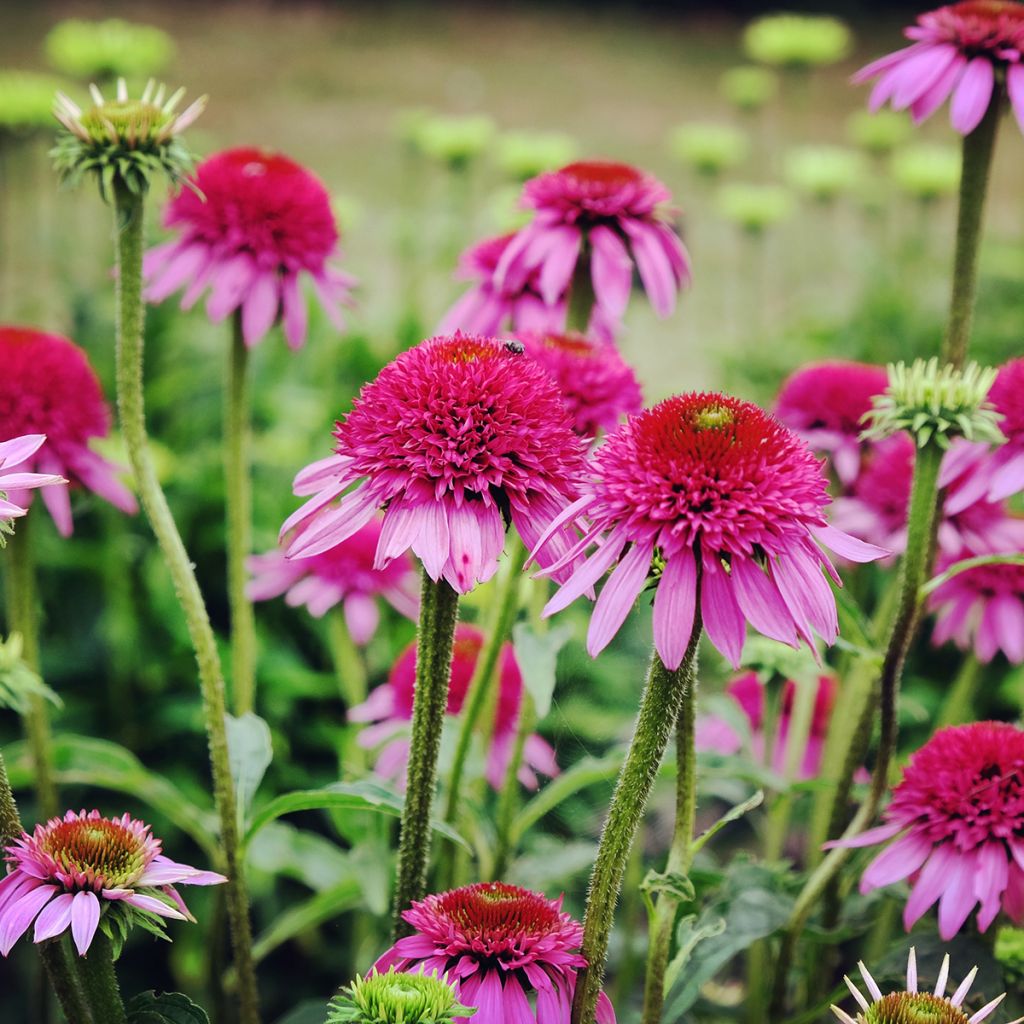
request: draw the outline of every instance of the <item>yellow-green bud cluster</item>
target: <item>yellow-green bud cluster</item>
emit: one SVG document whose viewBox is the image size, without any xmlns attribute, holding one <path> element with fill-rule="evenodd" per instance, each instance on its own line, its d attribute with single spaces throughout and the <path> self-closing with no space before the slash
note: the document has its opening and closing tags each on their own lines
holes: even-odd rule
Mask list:
<svg viewBox="0 0 1024 1024">
<path fill-rule="evenodd" d="M 396 972 L 393 967 L 385 974 L 374 973 L 362 978 L 358 977 L 330 1003 L 326 1024 L 451 1024 L 455 1018 L 468 1017 L 476 1013 L 475 1008 L 460 1005 L 454 988 L 448 983 L 447 975 L 438 978 L 437 974 Z"/>
</svg>

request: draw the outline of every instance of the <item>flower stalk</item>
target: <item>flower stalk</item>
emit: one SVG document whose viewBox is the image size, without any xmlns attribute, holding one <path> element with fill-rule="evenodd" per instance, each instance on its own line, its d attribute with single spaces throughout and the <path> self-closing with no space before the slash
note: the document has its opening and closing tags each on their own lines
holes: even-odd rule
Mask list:
<svg viewBox="0 0 1024 1024">
<path fill-rule="evenodd" d="M 39 634 L 36 579 L 32 556 L 30 523 L 27 516 L 19 525 L 16 535 L 11 538 L 7 546 L 6 597 L 9 632 L 19 634 L 22 639 L 22 659 L 27 667 L 35 672 L 39 671 Z M 45 699 L 40 693 L 31 693 L 27 695 L 26 732 L 33 767 L 35 790 L 39 802 L 40 818 L 49 818 L 59 813 L 58 797 L 54 774 L 51 727 Z"/>
<path fill-rule="evenodd" d="M 942 359 L 958 368 L 962 367 L 966 360 L 976 299 L 980 242 L 989 183 L 1002 105 L 1000 89 L 995 89 L 987 111 L 979 125 L 963 138 L 961 175 L 951 298 L 948 325 L 942 348 Z"/>
<path fill-rule="evenodd" d="M 444 579 L 434 582 L 424 570 L 417 640 L 416 677 L 406 795 L 401 822 L 397 876 L 393 901 L 394 935 L 399 939 L 413 930 L 401 915 L 426 894 L 431 834 L 431 821 L 441 737 L 447 708 L 455 629 L 458 615 L 458 594 Z"/>
<path fill-rule="evenodd" d="M 252 604 L 246 594 L 246 560 L 252 549 L 252 527 L 250 389 L 248 368 L 249 354 L 243 336 L 240 309 L 232 317 L 232 335 L 229 351 L 225 392 L 224 423 L 225 489 L 227 565 L 231 631 L 233 700 L 236 716 L 253 710 L 255 691 L 256 648 L 255 620 Z"/>
<path fill-rule="evenodd" d="M 92 1019 L 103 1024 L 126 1024 L 127 1018 L 114 967 L 112 943 L 102 930 L 98 930 L 92 942 L 88 956 L 79 958 L 78 971 L 85 995 L 92 1012 Z"/>
<path fill-rule="evenodd" d="M 635 731 L 615 788 L 590 881 L 581 951 L 589 966 L 579 972 L 572 1010 L 572 1024 L 594 1024 L 596 1007 L 601 987 L 615 911 L 631 849 L 642 820 L 649 796 L 672 730 L 679 717 L 692 679 L 701 629 L 699 615 L 695 620 L 686 653 L 678 670 L 668 670 L 657 653 L 653 657 L 636 724 Z"/>
<path fill-rule="evenodd" d="M 217 810 L 228 878 L 227 904 L 238 983 L 241 1024 L 258 1024 L 259 1016 L 248 901 L 239 841 L 235 792 L 230 769 L 225 720 L 225 689 L 216 642 L 194 571 L 158 479 L 146 432 L 143 387 L 143 336 L 142 263 L 144 206 L 142 193 L 132 191 L 118 178 L 114 183 L 117 284 L 117 392 L 119 417 L 131 467 L 143 506 L 172 577 L 197 658 Z"/>
</svg>

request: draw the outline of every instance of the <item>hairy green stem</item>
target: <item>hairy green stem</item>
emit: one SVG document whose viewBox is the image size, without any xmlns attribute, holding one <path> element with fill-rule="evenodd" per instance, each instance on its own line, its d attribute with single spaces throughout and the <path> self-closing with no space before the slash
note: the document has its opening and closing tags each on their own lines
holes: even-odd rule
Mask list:
<svg viewBox="0 0 1024 1024">
<path fill-rule="evenodd" d="M 960 368 L 966 361 L 977 290 L 979 249 L 989 182 L 1002 104 L 1002 87 L 997 85 L 985 116 L 973 132 L 964 137 L 962 145 L 962 166 L 951 298 L 948 326 L 942 349 L 942 360 Z"/>
<path fill-rule="evenodd" d="M 112 943 L 101 929 L 97 929 L 87 955 L 78 959 L 78 974 L 94 1020 L 103 1024 L 126 1024 L 127 1018 L 114 966 Z"/>
<path fill-rule="evenodd" d="M 232 694 L 235 713 L 241 715 L 253 710 L 255 697 L 256 637 L 253 606 L 246 593 L 247 574 L 246 563 L 252 548 L 251 423 L 251 403 L 248 367 L 248 351 L 243 334 L 240 310 L 232 316 L 232 335 L 228 359 L 224 414 L 224 450 L 227 574 L 231 629 Z"/>
<path fill-rule="evenodd" d="M 177 598 L 184 614 L 197 660 L 216 804 L 228 878 L 227 903 L 236 972 L 241 1024 L 258 1024 L 259 1014 L 248 900 L 239 841 L 235 792 L 230 767 L 226 729 L 225 689 L 216 641 L 195 574 L 158 479 L 146 432 L 143 382 L 144 308 L 141 291 L 144 214 L 143 199 L 115 181 L 115 241 L 117 274 L 117 337 L 116 366 L 118 412 L 127 452 L 140 497 L 172 578 Z"/>
<path fill-rule="evenodd" d="M 926 577 L 932 556 L 932 541 L 939 496 L 937 484 L 943 449 L 930 442 L 916 453 L 907 527 L 907 546 L 902 562 L 898 606 L 886 646 L 878 682 L 880 730 L 879 746 L 869 794 L 845 832 L 846 838 L 858 834 L 874 820 L 888 787 L 890 763 L 895 753 L 898 733 L 898 694 L 904 663 L 919 623 L 921 607 L 920 589 Z M 814 907 L 850 854 L 846 847 L 833 848 L 810 876 L 798 896 L 784 932 L 775 971 L 774 986 L 768 1017 L 772 1020 L 781 1019 L 785 1007 L 789 974 L 799 937 Z"/>
<path fill-rule="evenodd" d="M 515 533 L 510 543 L 510 551 L 503 575 L 496 581 L 498 587 L 492 620 L 468 687 L 462 712 L 459 732 L 451 770 L 444 820 L 450 823 L 454 821 L 458 813 L 462 794 L 462 783 L 473 736 L 492 689 L 501 649 L 509 636 L 518 611 L 519 584 L 522 577 L 521 564 L 526 552 L 522 542 Z"/>
<path fill-rule="evenodd" d="M 412 931 L 401 915 L 425 895 L 431 843 L 431 818 L 437 778 L 437 765 L 448 698 L 454 637 L 458 611 L 458 593 L 443 579 L 434 583 L 424 569 L 417 640 L 415 690 L 406 795 L 401 822 L 397 875 L 393 900 L 394 936 L 402 937 Z"/>
<path fill-rule="evenodd" d="M 674 671 L 667 670 L 656 653 L 653 657 L 632 740 L 616 784 L 591 877 L 586 909 L 581 953 L 589 964 L 579 972 L 572 1010 L 572 1024 L 594 1024 L 596 1006 L 600 994 L 615 910 L 631 848 L 642 820 L 653 783 L 686 695 L 687 680 L 691 675 L 701 630 L 699 619 L 694 626 L 682 664 Z"/>
<path fill-rule="evenodd" d="M 676 812 L 673 836 L 666 865 L 666 874 L 687 874 L 692 863 L 694 830 L 696 815 L 696 758 L 695 735 L 697 684 L 696 673 L 697 653 L 695 648 L 692 657 L 684 661 L 681 683 L 684 693 L 676 725 L 677 774 L 676 779 Z M 669 893 L 661 892 L 657 898 L 650 926 L 650 943 L 646 967 L 642 1020 L 642 1024 L 660 1024 L 665 997 L 665 979 L 677 917 L 678 900 Z M 697 633 L 699 637 L 699 612 Z"/>
<path fill-rule="evenodd" d="M 6 598 L 9 632 L 20 634 L 22 641 L 22 659 L 29 668 L 36 672 L 40 671 L 38 608 L 38 597 L 31 545 L 30 517 L 26 517 L 19 523 L 15 536 L 10 538 L 7 547 Z M 59 814 L 58 794 L 54 774 L 51 725 L 46 700 L 39 694 L 31 692 L 28 696 L 25 726 L 34 774 L 34 786 L 39 804 L 40 818 L 47 819 Z"/>
</svg>

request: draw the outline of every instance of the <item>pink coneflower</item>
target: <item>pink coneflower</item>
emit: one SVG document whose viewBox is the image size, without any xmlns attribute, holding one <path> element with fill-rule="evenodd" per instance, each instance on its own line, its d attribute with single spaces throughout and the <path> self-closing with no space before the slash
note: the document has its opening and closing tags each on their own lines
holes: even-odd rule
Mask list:
<svg viewBox="0 0 1024 1024">
<path fill-rule="evenodd" d="M 936 621 L 932 636 L 934 644 L 942 644 L 950 640 L 963 650 L 973 649 L 980 662 L 988 663 L 1001 650 L 1010 661 L 1016 664 L 1024 663 L 1024 566 L 1004 564 L 973 568 L 958 574 L 935 590 L 930 599 L 930 606 L 936 613 Z M 962 549 L 955 558 L 947 556 L 940 560 L 936 568 L 941 573 L 955 562 L 972 557 L 979 552 Z M 1019 544 L 1013 551 L 1024 551 L 1024 529 Z M 1017 521 L 1024 528 L 1024 521 Z"/>
<path fill-rule="evenodd" d="M 375 564 L 380 569 L 411 547 L 432 580 L 443 578 L 461 594 L 494 575 L 503 548 L 506 523 L 511 520 L 528 546 L 536 544 L 542 528 L 575 493 L 574 487 L 583 470 L 583 445 L 574 435 L 556 385 L 539 365 L 524 355 L 522 343 L 458 335 L 430 339 L 398 356 L 374 381 L 364 386 L 350 413 L 336 425 L 336 454 L 309 466 L 296 476 L 295 494 L 314 496 L 285 522 L 282 534 L 304 523 L 304 528 L 288 549 L 289 558 L 316 555 L 344 541 L 374 517 L 378 508 L 386 509 Z M 571 540 L 567 529 L 548 546 L 552 558 L 561 557 Z"/>
<path fill-rule="evenodd" d="M 521 205 L 536 212 L 532 222 L 518 231 L 501 256 L 492 279 L 497 289 L 518 292 L 525 283 L 535 278 L 542 300 L 550 307 L 559 302 L 570 287 L 580 258 L 587 260 L 596 304 L 608 320 L 617 324 L 626 308 L 632 285 L 633 263 L 657 314 L 665 318 L 673 312 L 677 291 L 690 281 L 689 259 L 683 244 L 661 210 L 672 198 L 663 183 L 635 168 L 618 162 L 577 162 L 529 180 L 524 187 Z"/>
<path fill-rule="evenodd" d="M 348 716 L 352 722 L 373 723 L 361 731 L 359 745 L 369 749 L 381 747 L 375 767 L 377 774 L 403 785 L 409 750 L 409 727 L 412 719 L 417 647 L 412 643 L 394 664 L 387 683 L 376 688 L 365 703 L 351 709 Z M 523 678 L 511 644 L 505 643 L 500 651 L 498 666 L 498 694 L 485 769 L 487 779 L 495 790 L 502 788 L 516 738 L 522 703 Z M 461 712 L 484 641 L 484 634 L 474 626 L 460 623 L 456 629 L 447 710 L 448 715 L 456 716 Z M 538 788 L 537 772 L 552 777 L 559 773 L 554 751 L 542 737 L 532 733 L 525 742 L 523 763 L 519 770 L 519 779 L 529 790 Z"/>
<path fill-rule="evenodd" d="M 35 921 L 33 940 L 37 943 L 61 935 L 70 928 L 79 955 L 86 955 L 102 916 L 114 903 L 122 903 L 145 913 L 178 920 L 194 920 L 174 887 L 179 884 L 212 885 L 227 882 L 224 876 L 171 861 L 161 853 L 161 841 L 152 836 L 150 827 L 126 814 L 116 819 L 103 818 L 97 810 L 87 813 L 83 810 L 37 825 L 32 835 L 25 833 L 5 851 L 12 870 L 0 883 L 0 953 L 4 956 Z"/>
<path fill-rule="evenodd" d="M 976 906 L 979 931 L 984 932 L 1002 909 L 1017 924 L 1024 919 L 1024 731 L 1004 722 L 983 722 L 940 729 L 910 760 L 884 814 L 887 823 L 850 839 L 827 844 L 851 847 L 871 846 L 895 839 L 866 869 L 859 885 L 863 893 L 912 878 L 912 890 L 904 911 L 904 924 L 908 931 L 938 901 L 939 933 L 945 941 L 955 936 Z"/>
<path fill-rule="evenodd" d="M 864 444 L 859 439 L 864 427 L 863 418 L 872 408 L 872 398 L 885 392 L 888 385 L 888 372 L 882 367 L 861 363 L 837 360 L 807 365 L 794 372 L 783 384 L 778 397 L 775 412 L 779 420 L 806 441 L 815 452 L 827 454 L 839 480 L 844 485 L 849 485 L 858 475 Z"/>
<path fill-rule="evenodd" d="M 975 129 L 990 106 L 994 90 L 1000 89 L 1003 76 L 1015 115 L 1024 130 L 1024 66 L 1021 62 L 1024 49 L 1024 4 L 1007 0 L 966 0 L 919 15 L 917 24 L 906 29 L 905 34 L 914 44 L 869 64 L 854 76 L 855 83 L 879 77 L 870 98 L 870 108 L 875 111 L 888 101 L 895 110 L 909 109 L 916 123 L 925 120 L 951 96 L 950 120 L 954 129 L 965 136 Z"/>
<path fill-rule="evenodd" d="M 799 781 L 817 777 L 821 767 L 825 740 L 838 689 L 836 680 L 832 676 L 822 675 L 819 680 L 810 732 L 797 774 Z M 726 691 L 743 712 L 750 726 L 750 751 L 755 759 L 763 762 L 765 757 L 764 715 L 765 711 L 765 688 L 755 672 L 747 672 L 730 682 Z M 735 755 L 743 749 L 745 738 L 723 716 L 709 715 L 698 718 L 696 728 L 696 750 Z M 787 744 L 797 684 L 788 679 L 783 687 L 782 701 L 775 733 L 771 767 L 778 774 L 784 773 Z"/>
<path fill-rule="evenodd" d="M 110 415 L 97 377 L 83 351 L 66 338 L 29 328 L 0 326 L 0 437 L 45 434 L 45 441 L 21 461 L 29 468 L 51 477 L 63 477 L 73 485 L 85 487 L 126 513 L 135 513 L 138 507 L 133 496 L 117 478 L 122 470 L 89 448 L 90 440 L 106 438 L 110 430 Z M 68 485 L 43 489 L 42 498 L 62 536 L 69 536 L 74 530 Z M 31 495 L 11 483 L 7 496 L 9 502 L 25 508 L 30 504 Z"/>
<path fill-rule="evenodd" d="M 499 882 L 485 882 L 427 897 L 404 912 L 403 917 L 416 931 L 398 942 L 375 963 L 375 971 L 384 972 L 394 965 L 398 970 L 446 973 L 459 982 L 459 1001 L 478 1010 L 473 1018 L 456 1018 L 463 1024 L 474 1020 L 492 1024 L 568 1024 L 578 971 L 587 964 L 579 952 L 583 927 L 562 910 L 562 898 L 552 901 L 542 894 Z M 602 992 L 597 1005 L 597 1024 L 615 1024 L 615 1012 L 608 998 Z"/>
<path fill-rule="evenodd" d="M 701 566 L 701 613 L 709 639 L 737 668 L 745 638 L 746 621 L 771 638 L 797 647 L 801 637 L 812 645 L 814 632 L 831 644 L 838 634 L 836 606 L 827 577 L 839 578 L 817 541 L 844 557 L 861 562 L 883 556 L 884 550 L 858 541 L 827 525 L 823 511 L 830 501 L 821 465 L 804 442 L 757 406 L 717 393 L 691 393 L 670 398 L 632 418 L 612 433 L 595 454 L 592 473 L 582 496 L 553 521 L 552 530 L 585 515 L 593 525 L 561 561 L 574 557 L 606 534 L 599 547 L 550 600 L 544 614 L 554 614 L 586 591 L 617 562 L 596 603 L 588 634 L 588 650 L 595 656 L 613 638 L 639 594 L 654 580 L 656 587 L 653 622 L 655 648 L 668 669 L 680 666 L 694 622 L 698 571 Z"/>
<path fill-rule="evenodd" d="M 944 460 L 939 482 L 940 486 L 952 489 L 946 500 L 947 513 L 953 514 L 978 501 L 998 502 L 1024 490 L 1024 356 L 1010 361 L 1002 367 L 986 398 L 1000 416 L 999 428 L 1007 441 L 993 450 L 987 445 L 961 439 L 954 443 Z"/>
<path fill-rule="evenodd" d="M 33 489 L 67 483 L 64 478 L 56 475 L 25 472 L 10 472 L 13 468 L 29 461 L 46 441 L 45 435 L 36 434 L 17 437 L 0 443 L 0 523 L 5 523 L 28 514 L 26 508 L 10 500 L 9 496 L 12 491 L 19 495 Z"/>
<path fill-rule="evenodd" d="M 158 303 L 184 286 L 182 308 L 189 309 L 209 287 L 206 312 L 217 323 L 240 308 L 244 340 L 249 347 L 259 342 L 280 317 L 288 345 L 295 350 L 304 344 L 307 326 L 307 306 L 301 291 L 300 277 L 308 274 L 324 310 L 338 331 L 344 327 L 340 306 L 351 304 L 349 294 L 355 280 L 328 263 L 339 256 L 338 231 L 326 188 L 310 171 L 284 156 L 246 147 L 219 152 L 199 165 L 191 182 L 192 186 L 171 199 L 163 219 L 166 227 L 180 230 L 179 238 L 150 250 L 145 256 L 146 299 Z"/>
<path fill-rule="evenodd" d="M 407 555 L 400 556 L 383 569 L 374 568 L 375 555 L 381 532 L 381 522 L 372 520 L 343 542 L 313 557 L 295 560 L 287 558 L 281 549 L 250 557 L 248 564 L 252 577 L 246 591 L 251 601 L 262 601 L 284 595 L 287 604 L 292 607 L 305 606 L 312 616 L 319 618 L 341 603 L 348 631 L 356 644 L 366 645 L 377 630 L 380 616 L 377 598 L 383 597 L 401 614 L 415 620 L 418 613 L 417 585 L 412 563 Z"/>
<path fill-rule="evenodd" d="M 901 553 L 906 543 L 906 526 L 913 472 L 915 446 L 909 435 L 899 434 L 872 445 L 865 451 L 861 470 L 848 493 L 836 499 L 831 520 L 834 526 L 869 543 L 880 545 L 895 553 Z M 989 501 L 985 495 L 974 494 L 968 501 L 961 501 L 961 487 L 969 483 L 969 475 L 953 481 L 948 480 L 950 461 L 959 458 L 959 449 L 954 444 L 944 458 L 940 478 L 946 482 L 943 514 L 938 527 L 938 538 L 941 551 L 952 556 L 964 548 L 994 552 L 1013 551 L 1020 542 L 1020 528 L 1001 502 Z"/>
<path fill-rule="evenodd" d="M 641 390 L 634 370 L 625 362 L 615 345 L 590 339 L 579 333 L 520 332 L 516 335 L 526 348 L 527 354 L 541 365 L 557 383 L 576 434 L 589 439 L 618 425 L 623 416 L 639 412 L 643 404 Z"/>
</svg>

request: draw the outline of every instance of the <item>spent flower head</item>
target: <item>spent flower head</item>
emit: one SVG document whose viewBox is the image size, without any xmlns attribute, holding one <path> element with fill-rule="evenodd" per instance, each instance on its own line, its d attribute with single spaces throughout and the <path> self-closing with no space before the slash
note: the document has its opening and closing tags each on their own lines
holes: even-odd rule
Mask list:
<svg viewBox="0 0 1024 1024">
<path fill-rule="evenodd" d="M 920 448 L 932 441 L 945 449 L 958 436 L 974 441 L 1001 442 L 1004 438 L 998 427 L 999 415 L 986 398 L 997 375 L 996 369 L 981 367 L 973 362 L 961 369 L 946 364 L 940 365 L 937 357 L 926 361 L 918 359 L 909 367 L 904 363 L 888 364 L 889 387 L 873 399 L 874 406 L 868 415 L 869 425 L 862 436 L 867 440 L 881 440 L 903 431 L 909 432 Z"/>
<path fill-rule="evenodd" d="M 192 168 L 195 160 L 181 138 L 181 133 L 197 119 L 205 108 L 207 99 L 204 95 L 179 113 L 177 109 L 186 91 L 181 87 L 169 96 L 165 86 L 150 80 L 138 99 L 130 98 L 125 80 L 119 78 L 114 99 L 107 99 L 96 85 L 90 85 L 91 106 L 82 108 L 61 91 L 57 93 L 54 114 L 64 129 L 51 153 L 58 175 L 75 185 L 89 172 L 97 174 L 101 195 L 106 198 L 117 181 L 134 194 L 144 194 L 154 174 L 164 173 L 173 185 L 184 178 Z"/>
<path fill-rule="evenodd" d="M 860 1009 L 854 1017 L 834 1004 L 831 1008 L 836 1018 L 844 1024 L 978 1024 L 990 1017 L 1005 997 L 1005 993 L 992 1000 L 972 1015 L 962 1007 L 977 973 L 977 967 L 973 968 L 951 996 L 946 996 L 950 964 L 949 954 L 944 956 L 938 979 L 933 992 L 919 992 L 917 966 L 915 949 L 911 948 L 908 959 L 905 989 L 887 994 L 883 993 L 863 962 L 858 962 L 858 968 L 868 993 L 870 1001 L 846 975 L 844 980 Z M 1011 1024 L 1020 1024 L 1021 1018 Z"/>
<path fill-rule="evenodd" d="M 122 76 L 146 76 L 159 73 L 171 62 L 175 51 L 174 42 L 166 32 L 153 26 L 136 24 L 118 18 L 99 21 L 72 19 L 62 21 L 49 32 L 45 40 L 45 51 L 52 66 L 63 73 L 83 79 L 104 80 Z"/>
<path fill-rule="evenodd" d="M 407 973 L 397 972 L 393 966 L 385 973 L 372 973 L 363 978 L 357 976 L 354 981 L 333 999 L 329 1007 L 326 1024 L 453 1024 L 458 1019 L 468 1018 L 476 1013 L 476 1008 L 464 1006 L 460 1003 L 456 989 L 449 983 L 447 973 L 439 977 L 436 972 L 428 973 L 424 970 Z"/>
<path fill-rule="evenodd" d="M 834 17 L 781 13 L 760 18 L 748 25 L 743 34 L 743 45 L 748 56 L 763 63 L 795 69 L 807 69 L 836 63 L 848 54 L 852 41 L 851 32 L 845 23 Z"/>
</svg>

